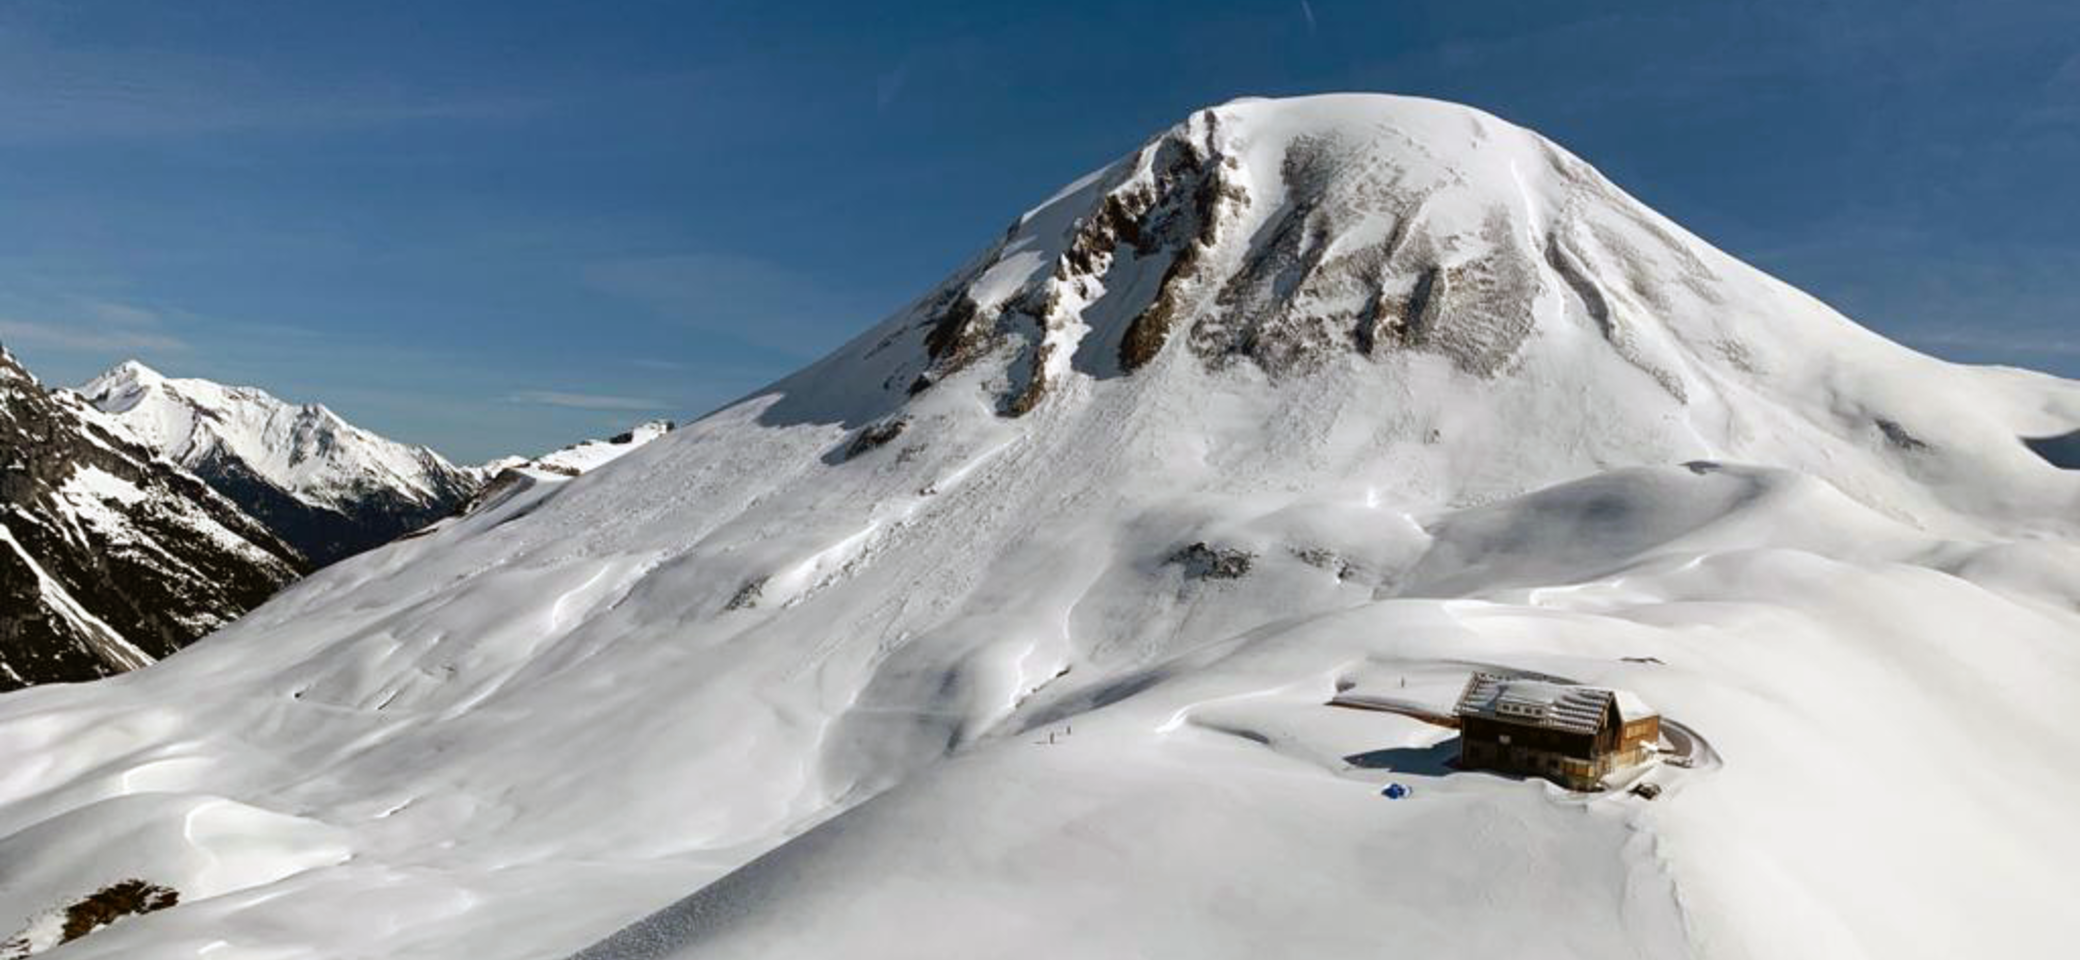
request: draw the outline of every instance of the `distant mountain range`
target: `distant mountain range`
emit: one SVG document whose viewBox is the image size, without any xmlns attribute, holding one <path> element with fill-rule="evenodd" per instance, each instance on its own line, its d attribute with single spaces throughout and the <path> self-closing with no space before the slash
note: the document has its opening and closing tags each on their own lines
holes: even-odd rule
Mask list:
<svg viewBox="0 0 2080 960">
<path fill-rule="evenodd" d="M 11 355 L 0 349 L 0 599 L 0 689 L 101 677 L 150 663 L 239 616 L 305 572 L 305 558 L 231 501 L 136 440 L 124 428 L 66 391 L 45 388 Z"/>
<path fill-rule="evenodd" d="M 288 403 L 254 387 L 227 386 L 207 380 L 167 377 L 136 361 L 128 361 L 91 380 L 77 390 L 89 404 L 113 418 L 162 455 L 187 468 L 264 523 L 316 565 L 323 566 L 387 542 L 453 512 L 489 479 L 484 469 L 455 466 L 427 447 L 401 444 L 352 425 L 321 404 Z"/>
<path fill-rule="evenodd" d="M 493 493 L 571 479 L 670 431 L 670 422 L 651 422 L 607 440 L 588 440 L 536 458 L 507 457 L 475 468 L 452 464 L 427 448 L 398 443 L 349 424 L 321 404 L 290 404 L 255 388 L 167 377 L 136 361 L 123 363 L 76 390 L 45 387 L 11 355 L 0 352 L 0 573 L 0 689 L 103 677 L 150 663 L 245 613 L 303 574 L 435 524 Z"/>
</svg>

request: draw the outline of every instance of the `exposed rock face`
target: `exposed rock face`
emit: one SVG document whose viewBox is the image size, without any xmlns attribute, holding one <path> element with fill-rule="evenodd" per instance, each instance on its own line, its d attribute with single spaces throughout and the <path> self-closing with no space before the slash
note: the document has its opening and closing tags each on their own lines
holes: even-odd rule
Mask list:
<svg viewBox="0 0 2080 960">
<path fill-rule="evenodd" d="M 920 310 L 927 364 L 909 387 L 916 394 L 975 360 L 1008 346 L 1021 353 L 1014 379 L 999 402 L 1000 412 L 1017 417 L 1035 409 L 1064 371 L 1089 330 L 1089 308 L 1114 296 L 1107 285 L 1124 264 L 1159 275 L 1153 296 L 1114 326 L 1110 366 L 1127 373 L 1152 361 L 1168 341 L 1180 310 L 1197 282 L 1202 257 L 1221 237 L 1221 224 L 1233 220 L 1249 196 L 1232 178 L 1236 160 L 1220 151 L 1216 114 L 1206 110 L 1106 172 L 1098 184 L 1105 187 L 1087 214 L 1067 224 L 1059 237 L 1034 212 L 1015 224 L 1000 245 L 926 301 Z M 1042 252 L 1053 247 L 1061 251 L 1048 260 Z"/>
<path fill-rule="evenodd" d="M 180 899 L 178 890 L 132 878 L 113 883 L 37 920 L 33 925 L 0 943 L 0 960 L 21 960 L 41 954 L 51 948 L 75 941 L 128 917 L 143 915 L 176 906 Z"/>
<path fill-rule="evenodd" d="M 164 456 L 188 468 L 321 567 L 378 546 L 451 514 L 485 484 L 486 473 L 451 464 L 429 449 L 397 443 L 351 425 L 320 404 L 289 404 L 253 387 L 227 387 L 207 380 L 168 378 L 134 361 L 116 367 L 80 388 L 88 402 L 113 417 Z"/>
<path fill-rule="evenodd" d="M 908 420 L 899 418 L 892 420 L 874 423 L 862 428 L 846 447 L 842 459 L 849 460 L 886 445 L 899 437 L 908 426 Z"/>
<path fill-rule="evenodd" d="M 68 393 L 48 391 L 11 356 L 0 350 L 0 599 L 0 691 L 44 682 L 90 680 L 143 665 L 174 651 L 259 604 L 297 576 L 306 563 L 296 551 L 194 476 L 159 458 Z"/>
<path fill-rule="evenodd" d="M 1211 546 L 1204 542 L 1195 542 L 1170 555 L 1169 562 L 1181 565 L 1187 577 L 1197 579 L 1240 579 L 1248 574 L 1254 562 L 1253 555 L 1243 550 Z"/>
</svg>

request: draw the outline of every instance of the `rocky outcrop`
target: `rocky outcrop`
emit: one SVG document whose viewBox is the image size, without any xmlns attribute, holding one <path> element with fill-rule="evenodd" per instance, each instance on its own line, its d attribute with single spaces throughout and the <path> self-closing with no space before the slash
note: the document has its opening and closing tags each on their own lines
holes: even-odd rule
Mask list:
<svg viewBox="0 0 2080 960">
<path fill-rule="evenodd" d="M 1217 116 L 1205 110 L 1191 122 L 1151 142 L 1115 170 L 1088 212 L 1068 223 L 1060 237 L 1037 236 L 1042 225 L 1024 220 L 1014 225 L 1003 242 L 929 298 L 918 310 L 925 364 L 908 389 L 918 394 L 982 357 L 1007 349 L 1019 355 L 996 407 L 1007 416 L 1021 416 L 1041 405 L 1073 349 L 1091 333 L 1087 307 L 1133 285 L 1121 271 L 1161 270 L 1154 296 L 1114 330 L 1103 331 L 1118 372 L 1132 372 L 1153 360 L 1162 349 L 1198 282 L 1202 257 L 1218 243 L 1222 224 L 1234 220 L 1250 198 L 1233 177 L 1237 162 L 1219 149 Z M 1024 267 L 1035 247 L 1060 250 L 1035 270 Z"/>
</svg>

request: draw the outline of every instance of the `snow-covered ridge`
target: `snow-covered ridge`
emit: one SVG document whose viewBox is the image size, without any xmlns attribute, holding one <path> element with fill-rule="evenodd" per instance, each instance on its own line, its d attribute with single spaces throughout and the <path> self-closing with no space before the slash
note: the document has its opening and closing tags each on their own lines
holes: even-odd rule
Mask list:
<svg viewBox="0 0 2080 960">
<path fill-rule="evenodd" d="M 1944 363 L 1889 343 L 1650 212 L 1558 146 L 1477 110 L 1402 97 L 1335 96 L 1229 104 L 1200 112 L 1031 211 L 938 288 L 810 368 L 574 479 L 517 485 L 434 529 L 324 570 L 198 646 L 112 686 L 0 697 L 0 765 L 0 932 L 125 876 L 183 891 L 182 903 L 63 948 L 81 958 L 252 955 L 556 958 L 851 956 L 1472 956 L 1659 957 L 2047 955 L 2064 949 L 2080 773 L 2046 759 L 2080 752 L 2069 715 L 2080 654 L 2080 479 L 2022 442 L 2080 431 L 2080 383 Z M 1660 800 L 1452 770 L 1450 732 L 1408 715 L 1326 707 L 1338 695 L 1446 713 L 1473 670 L 1567 678 L 1636 695 L 1709 742 L 1696 769 L 1654 769 Z"/>
<path fill-rule="evenodd" d="M 317 506 L 349 508 L 372 487 L 400 491 L 427 502 L 449 496 L 468 474 L 426 447 L 401 444 L 349 424 L 322 404 L 290 404 L 256 387 L 222 385 L 208 380 L 166 377 L 135 360 L 122 363 L 79 387 L 78 392 L 167 457 L 190 467 L 216 456 L 229 455 L 301 501 Z"/>
<path fill-rule="evenodd" d="M 169 378 L 134 360 L 119 365 L 77 389 L 86 400 L 164 456 L 191 469 L 269 524 L 321 565 L 384 542 L 446 515 L 479 488 L 486 477 L 479 471 L 455 466 L 428 448 L 398 443 L 350 424 L 321 404 L 290 404 L 254 387 L 227 386 L 202 379 Z"/>
<path fill-rule="evenodd" d="M 556 477 L 574 477 L 609 463 L 669 433 L 677 425 L 671 420 L 652 420 L 641 423 L 625 432 L 606 439 L 590 439 L 532 458 L 514 456 L 492 461 L 479 469 L 486 475 L 493 477 L 506 470 L 516 470 Z"/>
<path fill-rule="evenodd" d="M 419 530 L 410 536 L 431 536 L 480 514 L 499 514 L 513 502 L 526 502 L 532 510 L 557 494 L 565 483 L 619 460 L 673 431 L 677 425 L 671 420 L 650 420 L 609 438 L 585 440 L 533 458 L 511 456 L 489 462 L 477 469 L 490 479 L 448 519 Z"/>
</svg>

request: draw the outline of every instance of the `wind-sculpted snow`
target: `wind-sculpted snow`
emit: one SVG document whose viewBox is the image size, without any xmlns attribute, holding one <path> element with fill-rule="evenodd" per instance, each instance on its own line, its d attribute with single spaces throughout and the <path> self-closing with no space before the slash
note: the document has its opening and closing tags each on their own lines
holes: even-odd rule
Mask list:
<svg viewBox="0 0 2080 960">
<path fill-rule="evenodd" d="M 2080 774 L 2053 760 L 2080 747 L 2068 716 L 2080 673 L 2080 481 L 2019 441 L 2080 430 L 2080 383 L 1941 363 L 1889 343 L 1658 219 L 1557 147 L 1479 112 L 1425 101 L 1353 96 L 1234 103 L 1203 112 L 1039 207 L 945 285 L 803 372 L 573 479 L 511 485 L 423 535 L 337 564 L 176 658 L 106 684 L 0 697 L 0 755 L 35 759 L 0 771 L 0 862 L 29 864 L 0 883 L 0 929 L 123 879 L 199 885 L 169 811 L 221 797 L 256 851 L 248 873 L 65 946 L 65 957 L 397 957 L 1478 956 L 1668 957 L 2046 955 L 2061 947 Z M 1325 706 L 1345 694 L 1445 710 L 1475 668 L 1526 671 L 1633 689 L 1701 739 L 1711 763 L 1653 769 L 1657 801 L 1451 769 L 1452 733 L 1413 716 Z M 140 840 L 59 864 L 55 839 L 120 828 Z"/>
</svg>

